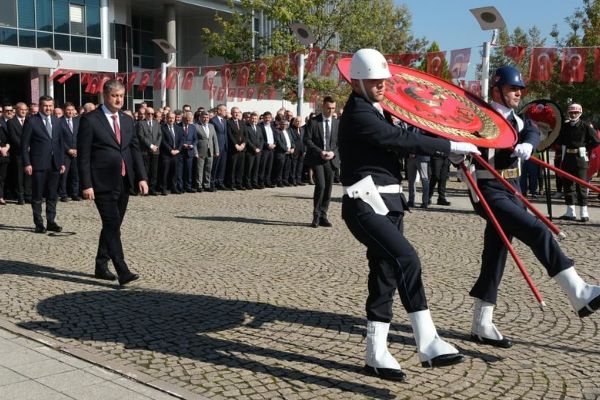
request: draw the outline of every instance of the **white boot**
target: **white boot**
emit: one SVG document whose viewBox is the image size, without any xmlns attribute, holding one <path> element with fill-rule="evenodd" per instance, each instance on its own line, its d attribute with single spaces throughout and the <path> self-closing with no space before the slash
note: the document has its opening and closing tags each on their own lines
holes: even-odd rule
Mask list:
<svg viewBox="0 0 600 400">
<path fill-rule="evenodd" d="M 574 267 L 572 267 L 562 271 L 553 277 L 567 295 L 573 308 L 578 314 L 580 318 L 590 315 L 600 307 L 600 286 L 586 284 L 581 277 L 577 273 Z"/>
<path fill-rule="evenodd" d="M 583 222 L 588 222 L 589 220 L 589 216 L 587 206 L 580 206 L 580 215 L 581 219 L 579 219 Z"/>
<path fill-rule="evenodd" d="M 558 218 L 565 220 L 575 220 L 577 216 L 576 217 L 575 205 L 567 205 L 567 209 L 565 213 L 560 217 Z"/>
<path fill-rule="evenodd" d="M 512 346 L 512 342 L 508 339 L 504 338 L 502 334 L 498 330 L 493 322 L 493 316 L 494 304 L 476 298 L 474 305 L 471 333 L 471 337 L 474 341 L 498 347 L 509 348 Z"/>
<path fill-rule="evenodd" d="M 366 364 L 365 369 L 368 373 L 378 376 L 384 379 L 396 380 L 401 381 L 405 379 L 405 374 L 402 372 L 399 364 L 389 352 L 387 346 L 387 338 L 390 324 L 376 321 L 367 321 L 367 343 L 365 359 Z"/>
<path fill-rule="evenodd" d="M 438 335 L 429 310 L 423 310 L 407 314 L 410 318 L 418 352 L 423 366 L 428 366 L 432 367 L 437 366 L 452 365 L 463 361 L 464 357 L 458 353 L 457 349 L 448 343 L 442 340 Z"/>
</svg>

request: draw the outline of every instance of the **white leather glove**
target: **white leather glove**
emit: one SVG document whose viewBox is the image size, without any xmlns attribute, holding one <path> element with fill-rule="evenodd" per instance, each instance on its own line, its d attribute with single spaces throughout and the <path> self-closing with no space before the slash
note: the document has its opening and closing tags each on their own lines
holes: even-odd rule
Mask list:
<svg viewBox="0 0 600 400">
<path fill-rule="evenodd" d="M 522 160 L 527 160 L 530 158 L 533 148 L 533 146 L 529 143 L 521 143 L 516 145 L 512 154 L 510 155 L 513 157 L 517 157 L 521 159 Z"/>
<path fill-rule="evenodd" d="M 450 141 L 450 152 L 456 154 L 463 155 L 467 155 L 471 153 L 480 154 L 481 154 L 479 150 L 478 150 L 476 146 L 470 143 L 462 142 L 458 142 Z"/>
</svg>

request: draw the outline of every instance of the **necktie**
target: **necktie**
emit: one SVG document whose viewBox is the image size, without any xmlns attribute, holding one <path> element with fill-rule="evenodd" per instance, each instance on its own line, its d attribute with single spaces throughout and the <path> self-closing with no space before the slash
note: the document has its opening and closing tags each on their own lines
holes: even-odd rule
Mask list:
<svg viewBox="0 0 600 400">
<path fill-rule="evenodd" d="M 67 119 L 67 123 L 69 127 L 71 133 L 73 133 L 73 128 L 72 121 L 71 119 Z"/>
<path fill-rule="evenodd" d="M 188 125 L 185 125 L 184 127 L 184 131 L 187 136 L 188 130 Z"/>
<path fill-rule="evenodd" d="M 19 119 L 20 124 L 22 127 L 24 123 L 24 119 L 20 118 Z"/>
<path fill-rule="evenodd" d="M 51 120 L 49 116 L 46 116 L 45 121 L 45 127 L 48 134 L 51 139 L 52 137 L 52 129 Z"/>
<path fill-rule="evenodd" d="M 330 139 L 330 133 L 331 135 L 329 121 L 327 118 L 325 121 L 325 137 L 324 150 L 328 150 L 327 149 Z"/>
<path fill-rule="evenodd" d="M 235 120 L 236 128 L 239 129 L 239 124 L 238 120 Z"/>
<path fill-rule="evenodd" d="M 169 128 L 172 138 L 174 146 L 175 144 L 175 136 L 174 129 L 172 125 L 170 125 Z"/>
<path fill-rule="evenodd" d="M 152 128 L 152 120 L 150 120 L 149 119 L 148 124 L 151 130 Z"/>
<path fill-rule="evenodd" d="M 120 128 L 118 120 L 118 115 L 112 115 L 114 129 L 117 142 L 120 146 L 121 142 L 121 135 Z M 125 177 L 126 171 L 125 164 L 123 159 L 122 158 L 121 165 L 121 175 Z"/>
</svg>

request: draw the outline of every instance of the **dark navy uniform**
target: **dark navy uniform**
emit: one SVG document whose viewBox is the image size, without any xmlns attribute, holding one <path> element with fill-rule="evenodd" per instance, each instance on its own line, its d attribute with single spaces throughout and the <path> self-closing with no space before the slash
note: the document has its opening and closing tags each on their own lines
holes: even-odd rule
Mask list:
<svg viewBox="0 0 600 400">
<path fill-rule="evenodd" d="M 585 148 L 588 153 L 600 143 L 595 130 L 587 123 L 580 119 L 573 125 L 568 121 L 563 124 L 561 128 L 560 134 L 557 140 L 557 144 L 565 146 L 565 150 L 561 167 L 564 171 L 586 181 L 587 177 L 588 162 L 587 157 L 583 157 L 578 148 Z M 573 188 L 574 182 L 568 179 L 563 179 L 563 187 L 566 205 L 574 205 L 575 195 Z M 576 183 L 576 191 L 577 201 L 580 206 L 587 206 L 587 192 L 585 188 Z"/>
<path fill-rule="evenodd" d="M 476 164 L 476 173 L 478 186 L 509 240 L 515 237 L 531 248 L 535 255 L 552 277 L 563 270 L 573 266 L 573 261 L 564 255 L 549 229 L 536 217 L 528 212 L 525 204 L 521 201 L 497 180 L 482 166 Z M 484 245 L 480 275 L 472 289 L 470 295 L 490 303 L 496 304 L 498 290 L 503 274 L 506 262 L 508 250 L 480 203 L 476 202 L 474 206 L 476 213 L 487 220 L 484 236 Z M 511 156 L 513 149 L 492 149 L 480 148 L 481 156 L 493 165 L 496 170 L 514 187 L 519 191 L 519 159 Z M 528 118 L 518 124 L 513 115 L 509 114 L 508 120 L 513 124 L 518 132 L 518 143 L 530 143 L 535 150 L 540 140 L 540 131 Z M 508 109 L 496 103 L 491 104 L 507 118 Z"/>
<path fill-rule="evenodd" d="M 344 195 L 342 206 L 342 216 L 352 234 L 367 247 L 367 255 L 370 271 L 368 281 L 369 294 L 366 305 L 367 317 L 370 321 L 390 322 L 392 318 L 392 306 L 394 293 L 397 288 L 406 312 L 410 313 L 427 309 L 427 302 L 421 278 L 421 264 L 415 249 L 403 235 L 403 217 L 407 202 L 400 193 L 380 194 L 390 212 L 386 215 L 381 215 L 374 212 L 373 208 L 362 200 Z M 356 93 L 352 93 L 344 108 L 339 127 L 339 150 L 341 165 L 341 181 L 344 186 L 350 186 L 370 175 L 377 186 L 397 185 L 401 183 L 401 158 L 409 153 L 431 155 L 437 153 L 447 155 L 450 151 L 450 142 L 445 139 L 424 136 L 395 126 L 372 104 Z"/>
</svg>

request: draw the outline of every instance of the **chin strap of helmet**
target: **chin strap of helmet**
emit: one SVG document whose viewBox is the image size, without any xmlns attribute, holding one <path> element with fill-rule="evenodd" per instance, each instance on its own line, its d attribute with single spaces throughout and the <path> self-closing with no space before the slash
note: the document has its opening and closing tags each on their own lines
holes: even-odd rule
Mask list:
<svg viewBox="0 0 600 400">
<path fill-rule="evenodd" d="M 362 79 L 358 79 L 359 83 L 362 94 L 365 99 L 372 103 L 375 102 L 367 92 Z"/>
</svg>

